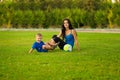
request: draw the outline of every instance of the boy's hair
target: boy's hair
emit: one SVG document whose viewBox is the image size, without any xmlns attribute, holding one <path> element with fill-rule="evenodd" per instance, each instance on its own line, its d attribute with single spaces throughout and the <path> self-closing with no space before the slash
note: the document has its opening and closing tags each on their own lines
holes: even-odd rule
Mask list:
<svg viewBox="0 0 120 80">
<path fill-rule="evenodd" d="M 36 36 L 42 36 L 42 34 L 41 33 L 37 33 Z"/>
</svg>

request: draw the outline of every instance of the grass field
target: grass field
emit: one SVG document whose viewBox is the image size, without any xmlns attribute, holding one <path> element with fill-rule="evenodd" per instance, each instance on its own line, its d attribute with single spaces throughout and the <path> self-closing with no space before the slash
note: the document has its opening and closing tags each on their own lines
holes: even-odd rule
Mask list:
<svg viewBox="0 0 120 80">
<path fill-rule="evenodd" d="M 50 51 L 46 53 L 39 53 L 35 51 L 34 50 L 33 54 L 28 54 L 28 52 L 32 45 L 35 40 L 35 36 L 34 35 L 39 32 L 43 33 L 43 41 L 47 41 L 50 40 L 51 36 L 54 34 L 58 34 L 58 32 L 56 31 L 40 31 L 0 31 L 0 80 L 120 80 L 120 33 L 86 33 L 78 32 L 78 37 L 80 45 L 81 50 L 78 52 L 75 46 L 73 52 L 66 52 L 62 51 L 57 48 L 53 51 Z"/>
</svg>

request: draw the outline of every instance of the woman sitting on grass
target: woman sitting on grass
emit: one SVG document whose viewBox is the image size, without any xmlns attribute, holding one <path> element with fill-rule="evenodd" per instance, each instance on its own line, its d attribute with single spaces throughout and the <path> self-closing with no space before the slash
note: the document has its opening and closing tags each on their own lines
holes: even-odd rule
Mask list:
<svg viewBox="0 0 120 80">
<path fill-rule="evenodd" d="M 75 29 L 73 28 L 71 23 L 69 19 L 64 19 L 63 22 L 60 33 L 59 32 L 58 37 L 62 37 L 63 41 L 64 40 L 64 38 L 66 43 L 71 45 L 73 48 L 74 45 L 74 41 L 78 50 L 80 49 L 79 46 L 77 35 L 77 33 Z"/>
</svg>

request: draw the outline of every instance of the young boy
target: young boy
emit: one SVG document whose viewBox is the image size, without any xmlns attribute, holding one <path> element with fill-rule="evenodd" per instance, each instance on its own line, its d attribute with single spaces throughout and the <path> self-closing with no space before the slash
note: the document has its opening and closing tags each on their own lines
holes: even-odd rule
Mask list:
<svg viewBox="0 0 120 80">
<path fill-rule="evenodd" d="M 31 50 L 30 48 L 29 53 L 33 53 L 31 52 L 35 49 L 39 52 L 47 52 L 49 50 L 44 49 L 44 45 L 45 45 L 43 41 L 42 40 L 42 34 L 38 33 L 37 35 L 36 33 L 36 42 L 34 42 L 34 45 L 33 43 Z"/>
</svg>

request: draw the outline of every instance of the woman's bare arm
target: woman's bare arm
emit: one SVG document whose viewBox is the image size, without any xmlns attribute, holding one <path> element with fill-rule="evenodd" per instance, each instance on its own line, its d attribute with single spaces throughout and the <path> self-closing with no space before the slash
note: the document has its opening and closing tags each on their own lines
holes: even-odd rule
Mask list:
<svg viewBox="0 0 120 80">
<path fill-rule="evenodd" d="M 72 33 L 74 37 L 76 46 L 79 51 L 80 49 L 78 39 L 77 35 L 76 30 L 72 30 Z"/>
<path fill-rule="evenodd" d="M 61 30 L 58 35 L 57 36 L 57 37 L 61 37 L 62 33 Z"/>
</svg>

